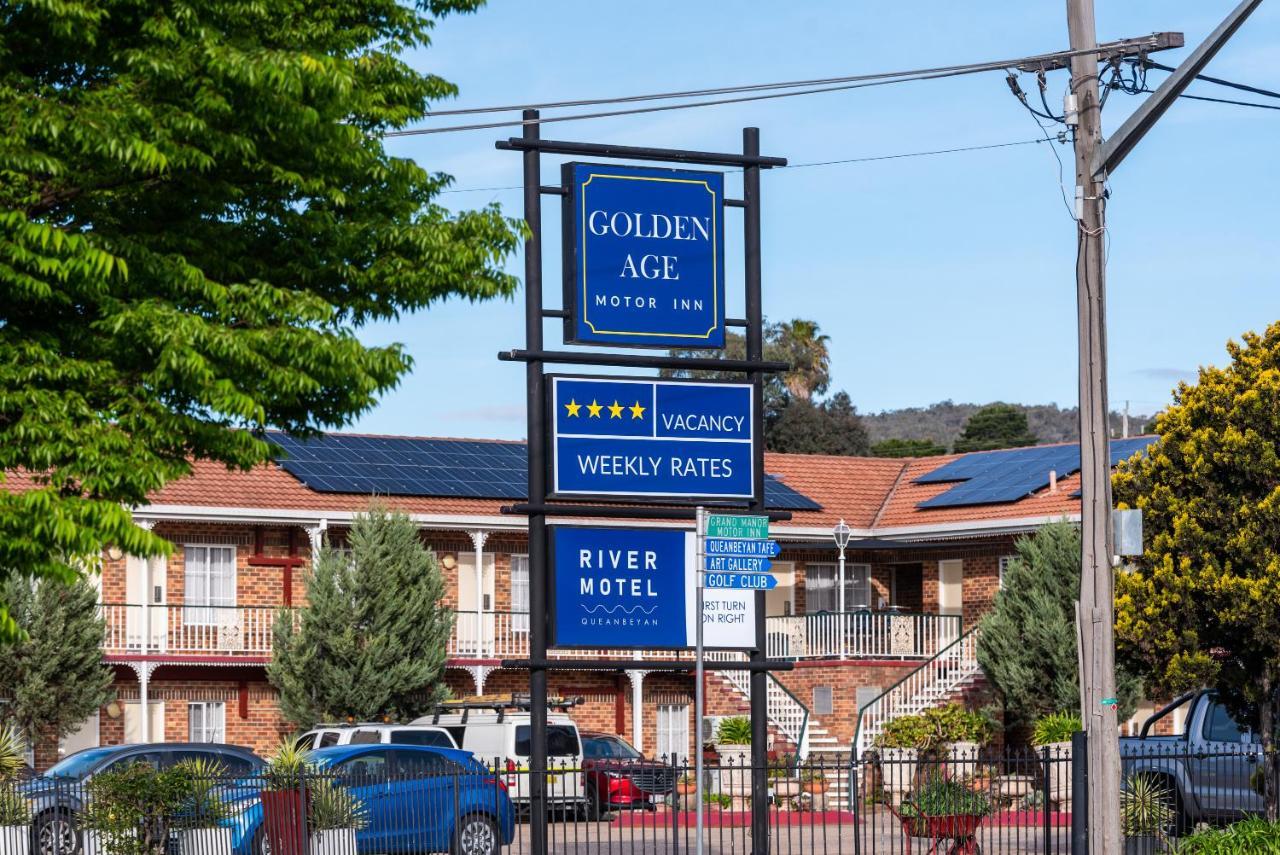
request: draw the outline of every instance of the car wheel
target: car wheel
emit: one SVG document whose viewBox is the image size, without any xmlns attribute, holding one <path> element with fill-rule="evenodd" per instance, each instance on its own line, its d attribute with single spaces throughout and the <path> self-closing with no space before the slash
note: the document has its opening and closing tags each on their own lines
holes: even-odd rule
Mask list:
<svg viewBox="0 0 1280 855">
<path fill-rule="evenodd" d="M 65 811 L 53 811 L 38 819 L 35 829 L 35 844 L 38 855 L 76 855 L 80 848 L 80 842 L 73 814 Z"/>
<path fill-rule="evenodd" d="M 606 811 L 597 788 L 588 784 L 585 795 L 586 795 L 585 814 L 588 821 L 600 821 L 603 817 Z"/>
<path fill-rule="evenodd" d="M 456 827 L 451 848 L 452 855 L 499 855 L 501 844 L 498 827 L 491 817 L 479 814 L 473 814 L 463 818 Z"/>
<path fill-rule="evenodd" d="M 1172 837 L 1180 837 L 1186 835 L 1192 827 L 1180 794 L 1171 780 L 1167 784 L 1165 803 L 1170 812 L 1171 820 L 1165 830 L 1166 834 Z"/>
<path fill-rule="evenodd" d="M 251 851 L 252 855 L 271 855 L 271 847 L 264 828 L 259 827 L 254 836 L 251 847 Z"/>
</svg>

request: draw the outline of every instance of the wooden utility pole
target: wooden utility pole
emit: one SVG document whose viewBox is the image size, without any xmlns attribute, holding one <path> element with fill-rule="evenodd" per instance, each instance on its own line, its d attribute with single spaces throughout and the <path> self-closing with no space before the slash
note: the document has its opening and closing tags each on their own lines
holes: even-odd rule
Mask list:
<svg viewBox="0 0 1280 855">
<path fill-rule="evenodd" d="M 1080 442 L 1082 490 L 1081 635 L 1084 672 L 1081 676 L 1082 717 L 1088 739 L 1089 821 L 1090 855 L 1121 855 L 1119 817 L 1120 765 L 1115 694 L 1113 591 L 1110 468 L 1106 364 L 1104 229 L 1105 221 L 1104 177 L 1095 178 L 1093 166 L 1102 137 L 1097 54 L 1077 53 L 1071 61 L 1070 103 L 1065 107 L 1068 123 L 1075 123 L 1077 254 L 1076 273 L 1078 313 Z M 1093 0 L 1066 0 L 1071 51 L 1091 51 L 1097 47 Z"/>
<path fill-rule="evenodd" d="M 1119 804 L 1121 766 L 1119 754 L 1114 652 L 1114 590 L 1108 410 L 1106 380 L 1105 267 L 1105 182 L 1109 176 L 1263 0 L 1243 0 L 1104 144 L 1101 134 L 1097 44 L 1093 0 L 1066 0 L 1071 50 L 1083 52 L 1071 57 L 1071 94 L 1075 102 L 1064 107 L 1067 123 L 1073 125 L 1076 174 L 1077 262 L 1076 266 L 1079 349 L 1079 391 L 1082 509 L 1081 596 L 1079 606 L 1082 717 L 1088 738 L 1088 817 L 1089 855 L 1121 855 Z"/>
</svg>

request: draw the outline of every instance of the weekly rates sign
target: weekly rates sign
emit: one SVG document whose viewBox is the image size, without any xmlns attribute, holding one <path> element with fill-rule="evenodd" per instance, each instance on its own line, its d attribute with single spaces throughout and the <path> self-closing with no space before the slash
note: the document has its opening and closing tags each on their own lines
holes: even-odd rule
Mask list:
<svg viewBox="0 0 1280 855">
<path fill-rule="evenodd" d="M 751 499 L 754 461 L 752 451 L 753 415 L 752 386 L 745 384 L 565 377 L 552 377 L 550 386 L 552 422 L 552 494 L 557 497 L 609 496 L 666 499 Z"/>
<path fill-rule="evenodd" d="M 603 528 L 552 525 L 550 537 L 552 577 L 552 642 L 553 646 L 628 649 L 669 649 L 695 646 L 696 537 L 690 532 L 653 529 Z M 704 590 L 703 619 L 704 642 L 707 647 L 750 648 L 755 642 L 755 597 L 750 591 Z"/>
<path fill-rule="evenodd" d="M 723 174 L 714 172 L 577 163 L 563 165 L 563 182 L 570 189 L 564 203 L 564 269 L 565 341 L 575 343 L 674 348 L 722 348 L 725 344 Z"/>
</svg>

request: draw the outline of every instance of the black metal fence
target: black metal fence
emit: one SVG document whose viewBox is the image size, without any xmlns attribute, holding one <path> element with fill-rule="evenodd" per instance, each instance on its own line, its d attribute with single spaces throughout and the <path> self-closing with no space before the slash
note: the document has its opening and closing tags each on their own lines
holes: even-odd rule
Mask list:
<svg viewBox="0 0 1280 855">
<path fill-rule="evenodd" d="M 294 777 L 198 778 L 159 786 L 145 775 L 104 788 L 101 777 L 78 781 L 43 778 L 0 785 L 0 855 L 375 855 L 414 852 L 533 855 L 529 831 L 529 771 L 510 764 L 488 768 L 433 763 L 429 753 L 388 750 Z M 748 762 L 708 764 L 702 783 L 705 853 L 761 853 L 751 834 L 751 807 L 761 797 L 770 815 L 769 852 L 887 855 L 902 853 L 1072 853 L 1087 792 L 1080 761 L 1066 745 L 1036 750 L 994 752 L 955 748 L 926 755 L 890 750 L 869 753 L 857 762 L 800 762 L 784 757 L 770 764 L 766 793 L 753 793 Z M 621 760 L 600 764 L 554 764 L 547 774 L 549 853 L 694 853 L 696 801 L 692 764 Z M 1169 852 L 1198 828 L 1223 825 L 1263 811 L 1262 772 L 1268 762 L 1256 745 L 1226 746 L 1216 751 L 1192 751 L 1178 742 L 1125 748 L 1122 812 L 1129 854 Z"/>
</svg>

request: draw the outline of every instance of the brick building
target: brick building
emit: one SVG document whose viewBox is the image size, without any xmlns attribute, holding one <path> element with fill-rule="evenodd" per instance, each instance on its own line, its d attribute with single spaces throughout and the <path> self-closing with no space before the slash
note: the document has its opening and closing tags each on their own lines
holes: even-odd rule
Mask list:
<svg viewBox="0 0 1280 855">
<path fill-rule="evenodd" d="M 371 496 L 412 516 L 448 577 L 446 603 L 457 615 L 444 678 L 456 698 L 527 690 L 527 672 L 502 668 L 499 661 L 527 655 L 529 625 L 525 519 L 500 512 L 511 501 L 485 472 L 523 451 L 509 443 L 334 435 L 318 442 L 339 477 L 318 477 L 287 459 L 244 474 L 199 462 L 192 476 L 167 486 L 133 516 L 175 545 L 170 558 L 145 560 L 109 551 L 99 581 L 106 625 L 105 656 L 117 674 L 117 698 L 61 745 L 40 750 L 37 764 L 45 766 L 60 752 L 125 741 L 222 740 L 268 751 L 294 727 L 281 716 L 264 668 L 271 654 L 271 625 L 278 611 L 304 605 L 309 558 L 324 539 L 340 544 L 353 516 L 368 508 Z M 769 701 L 771 735 L 779 748 L 817 753 L 842 753 L 922 698 L 961 697 L 979 682 L 971 628 L 991 606 L 1016 538 L 1052 520 L 1079 518 L 1078 447 L 1068 445 L 905 460 L 768 454 L 769 505 L 792 509 L 792 520 L 771 527 L 784 549 L 773 565 L 780 585 L 766 594 L 769 654 L 795 661 L 795 671 L 777 673 Z M 632 670 L 551 673 L 552 693 L 586 698 L 573 714 L 585 728 L 622 733 L 649 755 L 689 754 L 694 744 L 692 675 L 645 670 L 653 658 L 690 662 L 689 654 L 639 654 Z M 729 715 L 747 709 L 745 672 L 708 676 L 708 716 Z M 833 526 L 843 519 L 852 530 L 846 554 L 842 610 Z M 1113 445 L 1114 460 L 1143 448 L 1142 439 Z M 620 652 L 601 649 L 565 655 L 617 659 Z M 342 493 L 353 477 L 372 488 Z M 13 475 L 6 488 L 22 489 L 24 476 Z M 410 477 L 418 470 L 435 472 L 434 480 Z"/>
</svg>

